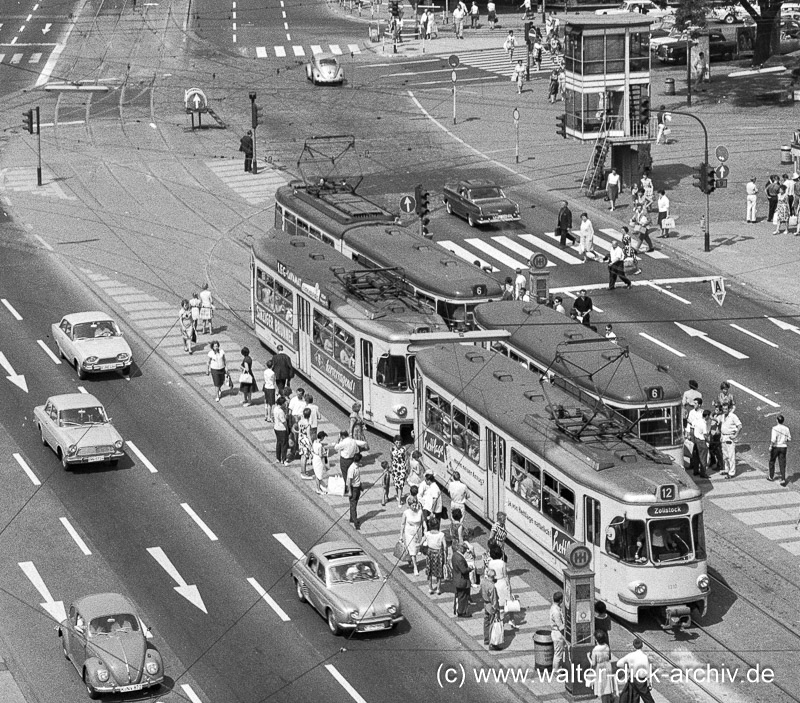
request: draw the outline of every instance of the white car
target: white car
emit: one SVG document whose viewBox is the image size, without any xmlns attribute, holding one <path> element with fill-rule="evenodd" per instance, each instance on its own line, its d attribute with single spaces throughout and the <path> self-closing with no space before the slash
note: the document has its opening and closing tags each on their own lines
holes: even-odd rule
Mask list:
<svg viewBox="0 0 800 703">
<path fill-rule="evenodd" d="M 343 84 L 344 80 L 344 70 L 334 55 L 325 53 L 314 55 L 310 63 L 306 64 L 306 76 L 314 85 L 321 84 Z"/>
<path fill-rule="evenodd" d="M 133 355 L 117 324 L 106 313 L 95 311 L 65 315 L 60 322 L 51 326 L 53 337 L 61 357 L 75 367 L 78 377 L 83 380 L 89 373 L 104 372 L 121 369 L 123 373 L 129 373 L 133 360 Z"/>
<path fill-rule="evenodd" d="M 658 53 L 659 46 L 667 46 L 678 43 L 684 43 L 689 39 L 694 39 L 700 31 L 701 27 L 692 26 L 681 31 L 675 28 L 670 31 L 668 35 L 656 37 L 651 36 L 649 45 L 650 51 L 654 56 Z"/>
<path fill-rule="evenodd" d="M 617 7 L 599 9 L 595 11 L 595 15 L 608 15 L 632 13 L 639 13 L 654 17 L 661 17 L 674 14 L 674 9 L 671 8 L 663 9 L 652 0 L 625 0 Z"/>
<path fill-rule="evenodd" d="M 729 24 L 751 20 L 750 14 L 740 5 L 728 5 L 726 6 L 718 6 L 709 8 L 706 14 L 706 18 L 710 21 L 717 21 Z"/>
</svg>

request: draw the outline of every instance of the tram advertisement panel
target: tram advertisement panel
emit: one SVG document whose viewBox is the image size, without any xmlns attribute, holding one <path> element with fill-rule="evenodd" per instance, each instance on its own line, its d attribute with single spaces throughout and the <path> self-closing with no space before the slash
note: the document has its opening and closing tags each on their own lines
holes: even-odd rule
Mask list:
<svg viewBox="0 0 800 703">
<path fill-rule="evenodd" d="M 448 479 L 454 471 L 459 471 L 462 480 L 471 492 L 480 500 L 484 499 L 486 481 L 483 469 L 475 466 L 473 462 L 431 431 L 425 430 L 423 437 L 422 450 L 428 456 L 445 465 Z"/>
<path fill-rule="evenodd" d="M 567 553 L 571 545 L 576 542 L 573 538 L 557 529 L 553 528 L 552 533 L 552 550 L 557 556 L 565 561 L 567 560 Z"/>
<path fill-rule="evenodd" d="M 256 308 L 256 318 L 258 322 L 268 329 L 277 337 L 296 351 L 298 347 L 298 333 L 294 330 L 292 326 L 272 311 L 257 303 Z"/>
<path fill-rule="evenodd" d="M 553 530 L 531 504 L 527 502 L 514 493 L 507 491 L 505 495 L 506 501 L 506 507 L 509 522 L 513 523 L 529 534 L 538 542 L 548 546 L 552 545 L 552 534 Z"/>
<path fill-rule="evenodd" d="M 354 398 L 360 400 L 362 397 L 362 380 L 358 378 L 347 368 L 343 365 L 335 361 L 320 347 L 312 343 L 311 366 L 344 391 Z"/>
<path fill-rule="evenodd" d="M 446 460 L 446 450 L 447 446 L 445 442 L 427 429 L 424 434 L 423 447 L 423 452 L 440 462 L 444 463 Z"/>
</svg>

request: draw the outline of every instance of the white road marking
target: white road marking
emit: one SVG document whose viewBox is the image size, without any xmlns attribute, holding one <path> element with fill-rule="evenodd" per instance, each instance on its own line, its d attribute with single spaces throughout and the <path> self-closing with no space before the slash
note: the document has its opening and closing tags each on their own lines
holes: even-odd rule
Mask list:
<svg viewBox="0 0 800 703">
<path fill-rule="evenodd" d="M 311 45 L 310 47 L 313 55 L 317 55 L 323 53 L 322 47 L 319 45 Z"/>
<path fill-rule="evenodd" d="M 278 541 L 297 559 L 301 559 L 304 555 L 304 553 L 286 533 L 277 533 L 272 536 Z"/>
<path fill-rule="evenodd" d="M 577 256 L 572 255 L 534 235 L 530 234 L 523 234 L 519 237 L 533 244 L 555 257 L 571 265 L 577 265 L 582 263 L 582 259 Z M 555 234 L 547 232 L 544 235 L 559 241 Z"/>
<path fill-rule="evenodd" d="M 23 319 L 21 315 L 17 311 L 14 307 L 7 299 L 3 298 L 0 301 L 8 310 L 17 321 L 22 321 Z"/>
<path fill-rule="evenodd" d="M 396 77 L 414 76 L 438 73 L 449 73 L 453 70 L 459 72 L 468 71 L 467 67 L 460 67 L 455 69 L 448 68 L 442 69 L 437 69 L 421 71 L 407 71 L 396 73 L 386 74 L 383 78 Z"/>
<path fill-rule="evenodd" d="M 687 334 L 692 337 L 701 339 L 715 347 L 739 360 L 749 359 L 748 356 L 708 336 L 708 333 L 677 322 L 675 322 L 676 326 Z"/>
<path fill-rule="evenodd" d="M 155 467 L 144 455 L 133 442 L 127 440 L 126 444 L 146 467 L 152 473 L 159 473 Z"/>
<path fill-rule="evenodd" d="M 727 379 L 729 383 L 739 389 L 749 394 L 772 407 L 776 408 L 780 407 L 780 404 L 774 402 L 760 394 L 737 382 L 731 379 Z"/>
<path fill-rule="evenodd" d="M 640 331 L 639 335 L 644 338 L 669 351 L 678 357 L 685 358 L 687 355 L 671 347 L 650 335 Z"/>
<path fill-rule="evenodd" d="M 349 50 L 352 54 L 360 54 L 361 50 L 358 44 L 348 44 L 347 46 Z"/>
<path fill-rule="evenodd" d="M 730 323 L 731 327 L 752 337 L 753 338 L 774 348 L 779 348 L 779 345 L 756 334 L 738 325 L 739 324 Z"/>
<path fill-rule="evenodd" d="M 289 622 L 290 618 L 282 608 L 278 604 L 263 588 L 257 581 L 255 578 L 250 577 L 247 580 L 260 596 L 273 610 L 283 622 Z"/>
<path fill-rule="evenodd" d="M 492 239 L 499 244 L 519 255 L 525 257 L 529 260 L 536 252 L 518 243 L 506 236 L 493 236 Z M 548 266 L 554 266 L 556 265 L 548 260 Z"/>
<path fill-rule="evenodd" d="M 93 554 L 84 541 L 66 517 L 61 517 L 60 521 L 70 535 L 84 554 L 88 556 Z"/>
<path fill-rule="evenodd" d="M 610 236 L 618 241 L 622 241 L 623 234 L 615 229 L 609 228 L 601 228 L 599 231 Z M 667 259 L 670 257 L 657 250 L 644 252 L 645 255 L 655 259 Z"/>
<path fill-rule="evenodd" d="M 366 703 L 365 699 L 361 696 L 333 665 L 326 663 L 325 667 L 328 671 L 345 690 L 356 703 Z"/>
<path fill-rule="evenodd" d="M 342 51 L 339 45 L 329 45 L 332 54 L 337 55 L 342 55 Z"/>
<path fill-rule="evenodd" d="M 266 47 L 256 47 L 256 54 L 258 58 L 265 58 L 269 57 L 267 52 Z"/>
<path fill-rule="evenodd" d="M 33 15 L 31 14 L 29 14 L 26 19 L 26 22 L 30 22 L 32 18 Z"/>
<path fill-rule="evenodd" d="M 800 335 L 800 327 L 797 326 L 780 319 L 776 318 L 768 317 L 767 319 L 784 331 L 790 331 Z"/>
<path fill-rule="evenodd" d="M 409 85 L 416 87 L 432 85 L 447 85 L 452 86 L 452 82 L 449 80 L 441 80 L 437 81 L 429 81 L 417 82 Z M 497 80 L 498 76 L 486 76 L 482 77 L 473 77 L 463 78 L 458 81 L 462 85 L 467 82 L 474 82 L 492 80 Z M 460 94 L 464 94 L 463 89 Z"/>
<path fill-rule="evenodd" d="M 66 612 L 64 606 L 63 601 L 55 601 L 33 562 L 19 562 L 18 564 L 26 576 L 42 597 L 45 602 L 40 604 L 56 622 L 60 623 L 67 619 Z"/>
<path fill-rule="evenodd" d="M 50 251 L 54 251 L 53 247 L 40 236 L 38 235 L 34 235 L 34 238 L 38 239 L 45 249 L 49 250 Z M 80 121 L 81 125 L 84 121 Z"/>
<path fill-rule="evenodd" d="M 232 31 L 235 32 L 237 31 L 237 24 L 238 23 L 234 22 L 232 24 Z"/>
<path fill-rule="evenodd" d="M 487 242 L 479 238 L 468 238 L 465 242 L 493 258 L 512 270 L 518 268 L 528 270 L 530 266 L 525 262 L 521 262 L 508 256 L 498 249 Z"/>
<path fill-rule="evenodd" d="M 192 508 L 188 503 L 181 503 L 181 506 L 185 511 L 195 522 L 206 535 L 208 536 L 211 541 L 218 541 L 218 537 L 215 534 Z"/>
<path fill-rule="evenodd" d="M 195 693 L 190 685 L 186 684 L 181 684 L 181 687 L 189 700 L 193 703 L 203 703 L 199 696 Z"/>
<path fill-rule="evenodd" d="M 37 340 L 37 343 L 45 352 L 56 365 L 60 365 L 61 361 L 49 348 L 45 343 L 45 342 L 41 340 Z"/>
<path fill-rule="evenodd" d="M 292 47 L 295 58 L 296 57 L 300 57 L 305 56 L 305 52 L 303 47 L 299 45 L 295 45 Z"/>
<path fill-rule="evenodd" d="M 162 548 L 158 547 L 153 547 L 146 550 L 178 585 L 174 589 L 180 595 L 185 598 L 199 609 L 208 615 L 208 612 L 196 585 L 192 584 L 188 584 L 168 557 Z"/>
<path fill-rule="evenodd" d="M 12 455 L 19 465 L 23 470 L 35 486 L 42 486 L 41 482 L 19 453 L 13 453 Z"/>
<path fill-rule="evenodd" d="M 274 46 L 274 49 L 276 57 L 285 57 L 286 55 L 286 51 L 284 47 L 282 46 Z"/>
<path fill-rule="evenodd" d="M 688 300 L 676 294 L 671 291 L 661 287 L 652 281 L 643 281 L 644 284 L 649 286 L 661 293 L 669 296 L 687 305 L 691 305 L 691 301 Z"/>
<path fill-rule="evenodd" d="M 288 23 L 284 22 L 284 28 L 287 32 L 289 28 L 288 27 Z"/>
<path fill-rule="evenodd" d="M 84 394 L 88 394 L 88 392 L 85 387 L 81 386 L 78 386 L 78 390 L 79 392 Z"/>
<path fill-rule="evenodd" d="M 437 243 L 442 247 L 471 264 L 472 264 L 477 260 L 481 265 L 481 267 L 490 267 L 492 272 L 495 273 L 499 272 L 499 269 L 491 265 L 488 261 L 481 259 L 459 245 L 449 240 L 442 240 Z"/>
</svg>

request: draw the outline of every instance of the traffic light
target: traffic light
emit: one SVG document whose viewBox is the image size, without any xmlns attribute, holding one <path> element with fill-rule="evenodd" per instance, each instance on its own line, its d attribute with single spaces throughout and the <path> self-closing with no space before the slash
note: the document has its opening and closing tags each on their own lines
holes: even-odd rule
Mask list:
<svg viewBox="0 0 800 703">
<path fill-rule="evenodd" d="M 425 214 L 421 219 L 421 234 L 426 238 L 431 236 L 429 231 L 430 217 Z"/>
<path fill-rule="evenodd" d="M 557 116 L 557 134 L 566 140 L 567 135 L 566 132 L 566 114 L 562 114 Z"/>
<path fill-rule="evenodd" d="M 417 213 L 420 219 L 421 229 L 422 236 L 429 236 L 430 212 L 430 197 L 429 193 L 422 185 L 418 185 L 415 189 L 415 194 L 417 201 Z"/>
<path fill-rule="evenodd" d="M 257 105 L 255 101 L 251 101 L 251 125 L 253 129 L 257 128 L 259 124 L 263 124 L 264 121 L 263 108 Z"/>
<path fill-rule="evenodd" d="M 706 165 L 707 170 L 706 173 L 706 193 L 711 194 L 716 188 L 716 174 L 714 169 L 711 165 Z"/>
<path fill-rule="evenodd" d="M 424 191 L 422 186 L 423 185 L 419 184 L 415 186 L 414 196 L 415 200 L 415 212 L 418 217 L 422 215 L 421 208 L 422 195 Z"/>
<path fill-rule="evenodd" d="M 702 162 L 697 168 L 697 170 L 693 176 L 694 181 L 693 185 L 698 188 L 701 192 L 706 193 L 708 185 L 708 165 Z"/>
<path fill-rule="evenodd" d="M 524 24 L 524 40 L 526 44 L 532 44 L 531 35 L 530 37 L 532 26 L 532 22 L 526 21 Z"/>
<path fill-rule="evenodd" d="M 35 134 L 34 123 L 34 112 L 33 108 L 23 112 L 23 128 L 31 134 Z"/>
<path fill-rule="evenodd" d="M 392 0 L 390 3 L 390 13 L 392 17 L 399 17 L 400 13 L 399 8 L 399 4 L 397 0 Z"/>
<path fill-rule="evenodd" d="M 650 102 L 649 98 L 643 98 L 640 102 L 639 107 L 639 112 L 638 117 L 640 125 L 648 125 L 650 120 Z"/>
</svg>

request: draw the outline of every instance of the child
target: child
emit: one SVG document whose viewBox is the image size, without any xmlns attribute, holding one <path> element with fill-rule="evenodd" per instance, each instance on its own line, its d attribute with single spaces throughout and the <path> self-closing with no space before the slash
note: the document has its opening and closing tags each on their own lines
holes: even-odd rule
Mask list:
<svg viewBox="0 0 800 703">
<path fill-rule="evenodd" d="M 382 507 L 386 505 L 389 499 L 389 492 L 391 485 L 392 478 L 388 461 L 381 461 L 381 467 L 383 471 L 382 478 L 383 494 L 381 503 Z"/>
</svg>

